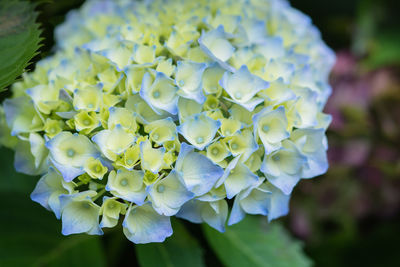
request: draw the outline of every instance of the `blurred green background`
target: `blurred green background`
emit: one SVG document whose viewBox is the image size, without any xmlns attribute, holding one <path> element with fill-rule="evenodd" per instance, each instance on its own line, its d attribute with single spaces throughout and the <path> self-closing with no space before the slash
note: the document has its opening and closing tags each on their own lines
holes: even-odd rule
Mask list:
<svg viewBox="0 0 400 267">
<path fill-rule="evenodd" d="M 337 53 L 337 62 L 331 76 L 333 92 L 325 111 L 333 116 L 333 123 L 328 131 L 330 168 L 326 175 L 310 180 L 302 180 L 293 192 L 290 215 L 280 220 L 293 237 L 301 240 L 306 254 L 316 266 L 400 266 L 400 256 L 398 249 L 400 242 L 400 58 L 400 26 L 398 13 L 400 5 L 398 0 L 362 0 L 358 1 L 344 0 L 329 1 L 303 0 L 292 0 L 292 5 L 309 15 L 320 30 L 323 38 Z M 38 178 L 16 174 L 13 168 L 13 153 L 5 148 L 0 148 L 0 162 L 0 261 L 6 266 L 138 266 L 135 252 L 142 249 L 131 244 L 123 237 L 121 229 L 109 232 L 102 238 L 81 235 L 73 237 L 61 237 L 60 224 L 50 213 L 28 198 Z M 39 21 L 42 26 L 44 40 L 40 52 L 33 61 L 38 61 L 52 52 L 54 27 L 63 21 L 68 11 L 81 5 L 83 1 L 70 0 L 66 1 L 38 1 Z M 201 233 L 201 226 L 184 223 L 197 241 L 184 235 L 173 245 L 178 251 L 184 247 L 191 248 L 194 254 L 198 253 L 195 242 L 202 245 L 206 266 L 223 266 Z M 1 102 L 9 96 L 10 91 L 0 93 Z M 154 247 L 154 258 L 163 253 Z"/>
</svg>

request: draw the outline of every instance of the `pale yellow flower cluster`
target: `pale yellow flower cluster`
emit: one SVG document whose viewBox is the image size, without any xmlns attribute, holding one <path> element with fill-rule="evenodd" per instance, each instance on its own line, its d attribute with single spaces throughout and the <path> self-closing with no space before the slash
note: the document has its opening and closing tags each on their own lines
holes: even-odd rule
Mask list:
<svg viewBox="0 0 400 267">
<path fill-rule="evenodd" d="M 24 79 L 13 86 L 13 97 L 4 103 L 6 119 L 12 135 L 18 137 L 16 169 L 31 174 L 44 174 L 31 197 L 63 219 L 63 234 L 79 233 L 102 234 L 101 227 L 115 227 L 121 214 L 125 216 L 123 226 L 126 237 L 136 243 L 159 242 L 172 234 L 169 217 L 176 216 L 198 223 L 205 222 L 223 232 L 226 222 L 233 224 L 241 220 L 246 213 L 268 215 L 270 220 L 287 213 L 290 193 L 301 178 L 311 178 L 325 172 L 327 168 L 325 131 L 331 118 L 322 111 L 330 91 L 327 79 L 335 57 L 321 39 L 319 33 L 307 16 L 292 8 L 284 0 L 213 0 L 95 1 L 86 1 L 82 8 L 69 14 L 66 22 L 56 29 L 57 47 L 55 54 L 39 62 L 34 72 L 24 75 Z M 229 218 L 227 199 L 235 199 Z"/>
</svg>

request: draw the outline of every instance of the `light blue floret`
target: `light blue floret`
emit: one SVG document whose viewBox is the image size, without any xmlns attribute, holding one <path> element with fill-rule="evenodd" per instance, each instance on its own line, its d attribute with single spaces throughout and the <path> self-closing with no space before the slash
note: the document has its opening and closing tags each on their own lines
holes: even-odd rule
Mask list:
<svg viewBox="0 0 400 267">
<path fill-rule="evenodd" d="M 63 194 L 69 194 L 73 192 L 73 185 L 65 183 L 62 176 L 57 172 L 54 168 L 50 167 L 47 174 L 41 177 L 33 191 L 30 196 L 32 200 L 38 203 L 47 209 L 53 211 L 56 217 L 59 219 L 61 214 L 61 210 L 59 196 Z"/>
<path fill-rule="evenodd" d="M 326 152 L 327 148 L 327 143 L 324 129 L 297 129 L 291 134 L 291 139 L 296 145 L 296 146 L 300 151 L 307 159 L 307 164 L 303 169 L 302 178 L 311 178 L 322 174 L 326 172 L 329 166 Z"/>
<path fill-rule="evenodd" d="M 144 74 L 141 87 L 139 94 L 146 102 L 156 113 L 160 115 L 162 114 L 161 109 L 175 115 L 178 113 L 178 106 L 177 108 L 178 100 L 178 96 L 176 93 L 178 89 L 174 84 L 174 81 L 161 72 L 157 72 L 154 81 L 149 72 Z M 156 89 L 162 86 L 163 91 Z M 167 93 L 167 97 L 163 96 Z M 159 84 L 164 83 L 164 86 Z"/>
<path fill-rule="evenodd" d="M 150 201 L 153 207 L 160 215 L 171 216 L 175 215 L 179 210 L 182 205 L 194 196 L 193 192 L 188 191 L 178 176 L 179 175 L 176 171 L 172 170 L 168 176 L 164 178 L 159 180 L 147 187 L 146 191 L 148 192 Z"/>
<path fill-rule="evenodd" d="M 229 95 L 231 97 L 226 99 L 234 103 L 236 103 L 242 106 L 248 110 L 253 111 L 256 106 L 264 101 L 263 99 L 255 96 L 258 92 L 269 87 L 269 83 L 251 73 L 246 65 L 242 65 L 239 69 L 232 74 L 226 71 L 219 83 L 225 90 Z"/>
<path fill-rule="evenodd" d="M 219 178 L 223 175 L 224 171 L 222 168 L 215 164 L 205 156 L 199 153 L 194 152 L 194 147 L 182 142 L 181 148 L 176 164 L 175 170 L 180 174 L 179 177 L 181 178 L 187 189 L 195 194 L 195 196 L 199 196 L 204 194 L 208 192 L 214 185 Z"/>
<path fill-rule="evenodd" d="M 221 125 L 221 122 L 213 119 L 207 116 L 205 112 L 196 114 L 189 117 L 185 118 L 185 122 L 178 126 L 177 129 L 178 133 L 182 135 L 192 145 L 197 149 L 202 150 L 206 147 L 213 141 L 214 137 Z"/>
<path fill-rule="evenodd" d="M 227 203 L 225 199 L 214 201 L 201 201 L 197 199 L 193 199 L 184 204 L 180 210 L 175 216 L 189 221 L 193 223 L 200 223 L 205 222 L 212 227 L 217 230 L 221 232 L 225 232 L 225 226 L 228 215 L 228 207 Z"/>
<path fill-rule="evenodd" d="M 279 149 L 275 151 L 268 155 L 265 155 L 261 166 L 260 171 L 264 173 L 270 183 L 281 190 L 284 194 L 290 195 L 294 187 L 298 182 L 302 178 L 303 168 L 307 166 L 307 158 L 303 155 L 302 155 L 293 142 L 289 140 L 285 140 L 282 144 L 283 146 Z"/>
<path fill-rule="evenodd" d="M 128 239 L 134 243 L 138 244 L 154 242 L 163 242 L 167 237 L 171 236 L 173 232 L 170 221 L 170 217 L 159 215 L 152 207 L 150 203 L 146 203 L 141 206 L 137 206 L 131 205 L 128 210 L 126 214 L 125 218 L 123 222 L 123 231 L 125 235 Z"/>
<path fill-rule="evenodd" d="M 290 195 L 283 194 L 279 189 L 268 183 L 263 182 L 265 179 L 260 179 L 258 184 L 240 193 L 236 196 L 228 222 L 228 225 L 232 225 L 238 223 L 245 217 L 246 213 L 255 215 L 256 214 L 267 216 L 269 221 L 270 221 L 279 217 L 287 214 L 289 210 L 289 205 Z"/>
<path fill-rule="evenodd" d="M 238 156 L 231 161 L 225 169 L 224 174 L 219 180 L 215 186 L 218 187 L 223 184 L 224 184 L 226 192 L 227 198 L 231 199 L 240 192 L 245 189 L 252 186 L 259 181 L 259 177 L 252 172 L 250 170 L 245 164 L 239 162 L 240 156 Z"/>
<path fill-rule="evenodd" d="M 62 229 L 62 234 L 67 235 L 81 233 L 86 233 L 92 235 L 102 235 L 103 233 L 99 225 L 99 213 L 100 207 L 92 201 L 91 197 L 95 196 L 97 193 L 94 191 L 86 191 L 70 195 L 63 195 L 59 196 L 61 209 Z"/>
</svg>

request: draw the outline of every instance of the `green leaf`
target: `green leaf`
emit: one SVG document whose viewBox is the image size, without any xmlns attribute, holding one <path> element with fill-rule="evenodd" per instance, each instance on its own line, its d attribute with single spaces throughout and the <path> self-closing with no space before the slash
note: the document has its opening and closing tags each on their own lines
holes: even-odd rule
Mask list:
<svg viewBox="0 0 400 267">
<path fill-rule="evenodd" d="M 54 215 L 29 199 L 29 194 L 2 192 L 0 198 L 2 217 L 0 221 L 0 266 L 14 267 L 12 266 L 54 266 L 58 267 L 67 266 L 81 267 L 92 266 L 105 266 L 104 254 L 98 237 L 86 235 L 82 235 L 63 237 L 60 232 L 60 222 L 54 216 Z"/>
<path fill-rule="evenodd" d="M 0 91 L 14 82 L 16 78 L 20 76 L 28 65 L 30 60 L 36 55 L 40 45 L 40 34 L 39 25 L 35 23 L 37 14 L 34 10 L 35 5 L 27 1 L 7 0 L 0 0 L 0 85 Z"/>
<path fill-rule="evenodd" d="M 1 212 L 0 229 L 0 266 L 14 267 L 25 266 L 53 266 L 57 267 L 84 266 L 105 266 L 104 252 L 101 246 L 100 238 L 86 235 L 78 235 L 65 237 L 60 233 L 61 223 L 53 214 L 30 199 L 29 196 L 39 178 L 16 173 L 13 166 L 13 152 L 1 146 L 0 151 L 1 158 L 0 165 L 0 208 Z"/>
<path fill-rule="evenodd" d="M 221 261 L 228 267 L 241 267 L 245 266 L 264 267 L 300 267 L 311 266 L 311 262 L 303 253 L 299 242 L 292 240 L 282 226 L 276 223 L 268 224 L 265 218 L 261 218 L 256 216 L 247 216 L 243 221 L 235 225 L 228 227 L 225 233 L 221 233 L 206 225 L 203 226 L 205 235 L 209 243 Z"/>
<path fill-rule="evenodd" d="M 394 65 L 399 65 L 400 59 L 400 51 L 399 47 L 400 39 L 400 35 L 398 31 L 387 31 L 376 35 L 372 42 L 371 46 L 371 50 L 368 57 L 364 60 L 364 64 L 371 69 L 375 69 L 381 67 L 393 64 Z"/>
<path fill-rule="evenodd" d="M 190 236 L 190 234 L 185 230 L 184 226 L 175 219 L 173 226 L 174 230 L 174 234 L 163 243 L 155 243 L 136 245 L 136 251 L 140 266 L 143 267 L 188 267 L 186 266 L 197 267 L 205 266 L 202 257 L 202 250 L 196 240 Z"/>
</svg>

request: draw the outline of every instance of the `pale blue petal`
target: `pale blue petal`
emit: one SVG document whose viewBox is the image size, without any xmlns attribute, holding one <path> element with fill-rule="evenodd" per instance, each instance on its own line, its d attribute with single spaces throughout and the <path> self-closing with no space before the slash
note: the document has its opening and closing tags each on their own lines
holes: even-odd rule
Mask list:
<svg viewBox="0 0 400 267">
<path fill-rule="evenodd" d="M 188 191 L 184 185 L 178 177 L 179 174 L 173 169 L 168 176 L 162 179 L 160 179 L 145 189 L 148 193 L 153 207 L 159 214 L 167 216 L 172 216 L 176 214 L 184 203 L 193 198 L 194 194 Z"/>
<path fill-rule="evenodd" d="M 248 110 L 251 111 L 259 104 L 265 100 L 258 98 L 253 98 L 258 92 L 269 87 L 269 83 L 265 81 L 257 76 L 253 75 L 248 69 L 246 65 L 242 65 L 237 71 L 232 74 L 228 72 L 225 73 L 219 83 L 225 91 L 229 94 L 230 98 L 225 98 L 244 107 Z"/>
<path fill-rule="evenodd" d="M 204 205 L 202 209 L 201 214 L 203 221 L 205 222 L 212 227 L 220 232 L 224 232 L 225 230 L 225 225 L 228 215 L 228 206 L 226 200 L 223 199 L 215 202 L 204 202 Z"/>
<path fill-rule="evenodd" d="M 50 185 L 49 185 L 47 181 L 50 171 L 49 169 L 49 173 L 41 177 L 30 196 L 32 200 L 38 203 L 50 211 L 50 207 L 48 203 L 48 200 L 50 196 L 55 190 L 59 189 L 63 189 L 61 185 L 61 182 L 59 183 L 60 187 L 58 188 L 54 188 Z M 51 171 L 54 172 L 54 170 Z"/>
<path fill-rule="evenodd" d="M 227 223 L 229 226 L 237 223 L 244 219 L 244 218 L 246 214 L 241 207 L 239 201 L 240 203 L 240 200 L 239 196 L 236 196 L 233 204 L 229 219 L 228 218 L 228 223 Z"/>
<path fill-rule="evenodd" d="M 228 213 L 228 205 L 224 199 L 212 202 L 205 202 L 194 199 L 185 203 L 180 210 L 175 216 L 189 221 L 193 223 L 200 223 L 205 222 L 215 229 L 221 232 L 225 232 L 225 223 L 227 219 Z"/>
<path fill-rule="evenodd" d="M 266 188 L 271 192 L 270 201 L 270 205 L 268 209 L 268 220 L 270 221 L 274 219 L 288 214 L 289 210 L 289 207 L 290 195 L 285 194 L 277 188 L 269 184 L 266 184 Z"/>
<path fill-rule="evenodd" d="M 302 174 L 302 178 L 311 178 L 324 174 L 328 170 L 329 166 L 327 155 L 325 151 L 324 151 L 319 152 L 321 153 L 315 154 L 311 157 L 307 157 L 307 167 L 304 168 Z"/>
<path fill-rule="evenodd" d="M 326 172 L 329 166 L 326 151 L 327 147 L 325 133 L 324 129 L 298 129 L 292 132 L 291 138 L 296 146 L 307 159 L 307 163 L 303 170 L 302 174 L 302 178 L 311 178 L 322 174 Z"/>
<path fill-rule="evenodd" d="M 271 202 L 271 192 L 267 192 L 257 189 L 259 188 L 254 188 L 251 192 L 247 197 L 242 199 L 240 202 L 240 204 L 242 208 L 246 213 L 251 214 L 257 214 L 264 215 L 264 216 L 268 215 Z"/>
<path fill-rule="evenodd" d="M 300 175 L 288 175 L 283 173 L 279 176 L 272 176 L 266 175 L 267 178 L 269 182 L 275 186 L 280 189 L 287 195 L 291 194 L 292 191 L 301 178 L 300 179 Z"/>
<path fill-rule="evenodd" d="M 225 181 L 231 172 L 236 166 L 239 161 L 240 157 L 241 156 L 236 156 L 238 157 L 233 158 L 225 168 L 224 173 L 221 177 L 217 182 L 215 185 L 215 187 L 218 187 L 222 185 Z"/>
<path fill-rule="evenodd" d="M 223 25 L 219 25 L 217 28 L 212 30 L 208 32 L 203 31 L 200 38 L 198 40 L 199 45 L 203 52 L 208 56 L 219 64 L 223 68 L 230 71 L 234 71 L 234 68 L 225 62 L 233 55 L 235 49 L 226 39 L 231 36 L 225 32 Z"/>
<path fill-rule="evenodd" d="M 176 170 L 180 175 L 187 189 L 194 193 L 197 196 L 203 195 L 209 191 L 214 185 L 219 178 L 223 175 L 224 171 L 222 168 L 215 164 L 205 156 L 199 153 L 193 151 L 194 149 L 192 146 L 182 143 L 181 150 L 179 154 L 178 158 L 176 162 Z"/>
<path fill-rule="evenodd" d="M 51 160 L 51 161 L 54 166 L 61 174 L 66 182 L 70 182 L 78 176 L 86 172 L 84 170 L 83 168 L 78 168 L 76 167 L 63 165 L 58 163 L 52 159 Z"/>
<path fill-rule="evenodd" d="M 264 102 L 264 99 L 257 97 L 253 98 L 253 99 L 243 103 L 241 103 L 242 106 L 247 109 L 247 110 L 252 112 L 255 108 L 258 105 Z M 232 101 L 231 99 L 227 99 L 232 102 L 237 103 L 236 101 Z"/>
<path fill-rule="evenodd" d="M 259 43 L 265 42 L 266 38 L 267 32 L 264 20 L 251 19 L 247 19 L 240 25 L 239 26 L 239 32 L 241 32 L 246 42 L 244 43 L 250 46 Z"/>
<path fill-rule="evenodd" d="M 271 59 L 280 57 L 284 56 L 285 50 L 285 49 L 283 45 L 283 39 L 279 36 L 275 36 L 273 37 L 268 37 L 263 40 L 264 41 L 260 43 L 255 47 L 255 51 L 260 54 L 264 56 L 264 58 L 268 60 Z"/>
<path fill-rule="evenodd" d="M 47 174 L 41 177 L 30 196 L 32 200 L 38 203 L 47 209 L 52 210 L 55 214 L 57 218 L 60 218 L 60 211 L 61 213 L 60 206 L 59 195 L 71 193 L 73 190 L 73 185 L 65 185 L 63 181 L 63 177 L 56 172 L 52 167 L 50 167 Z"/>
<path fill-rule="evenodd" d="M 245 216 L 246 213 L 243 208 L 241 204 L 242 200 L 247 198 L 252 192 L 252 191 L 260 185 L 261 185 L 264 180 L 264 178 L 259 178 L 257 182 L 255 184 L 239 193 L 235 198 L 234 201 L 230 216 L 228 220 L 228 225 L 232 225 L 237 223 L 241 221 Z"/>
<path fill-rule="evenodd" d="M 100 207 L 89 198 L 93 196 L 97 193 L 93 191 L 87 191 L 71 195 L 62 195 L 59 197 L 61 205 L 62 233 L 63 235 L 67 235 L 81 233 L 85 233 L 93 235 L 99 235 L 103 234 L 103 233 L 99 225 L 99 213 Z"/>
<path fill-rule="evenodd" d="M 123 231 L 126 237 L 131 241 L 136 244 L 140 244 L 154 242 L 163 242 L 167 237 L 171 236 L 173 232 L 170 221 L 170 217 L 159 215 L 152 207 L 150 203 L 146 203 L 141 206 L 130 206 L 126 214 L 125 218 L 123 222 Z"/>
<path fill-rule="evenodd" d="M 282 190 L 286 194 L 290 194 L 294 187 L 298 182 L 301 178 L 302 172 L 304 168 L 307 164 L 307 160 L 305 156 L 303 156 L 292 141 L 287 139 L 282 142 L 282 148 L 279 149 L 268 155 L 265 155 L 261 166 L 260 171 L 264 173 L 270 183 Z"/>
<path fill-rule="evenodd" d="M 15 149 L 14 160 L 14 166 L 17 172 L 19 172 L 30 175 L 39 175 L 45 173 L 48 167 L 48 163 L 47 159 L 42 161 L 38 167 L 35 166 L 35 158 L 32 154 L 31 152 L 31 148 L 29 142 L 21 140 L 18 140 L 18 141 L 17 145 Z"/>
<path fill-rule="evenodd" d="M 275 150 L 279 149 L 281 146 L 281 141 L 289 137 L 290 133 L 287 131 L 288 123 L 287 118 L 285 112 L 285 108 L 282 106 L 280 106 L 274 110 L 268 107 L 263 109 L 252 117 L 254 124 L 254 136 L 260 138 L 264 146 L 266 154 L 269 154 Z M 276 121 L 280 121 L 280 125 L 277 125 Z M 264 130 L 263 127 L 268 127 L 267 131 Z M 268 125 L 273 122 L 275 124 Z"/>
<path fill-rule="evenodd" d="M 234 168 L 232 173 L 228 176 L 224 183 L 226 191 L 227 197 L 229 199 L 233 198 L 234 196 L 243 190 L 250 187 L 255 184 L 258 180 L 258 176 L 250 171 L 250 169 L 244 164 L 239 162 Z"/>
<path fill-rule="evenodd" d="M 193 223 L 200 223 L 203 221 L 201 215 L 201 209 L 203 202 L 200 201 L 196 199 L 191 199 L 193 200 L 190 200 L 184 204 L 176 215 L 176 217 L 184 219 L 189 221 Z"/>
</svg>

